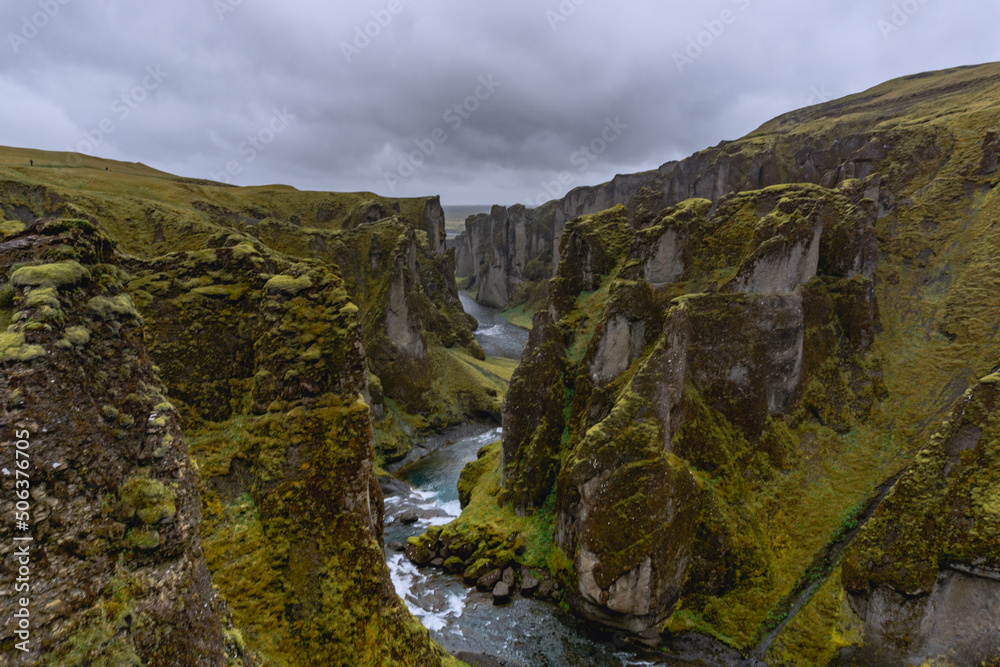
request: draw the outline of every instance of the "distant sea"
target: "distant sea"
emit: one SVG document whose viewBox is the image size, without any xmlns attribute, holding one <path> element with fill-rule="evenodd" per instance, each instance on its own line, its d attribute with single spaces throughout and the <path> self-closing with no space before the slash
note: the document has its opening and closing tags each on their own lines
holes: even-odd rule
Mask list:
<svg viewBox="0 0 1000 667">
<path fill-rule="evenodd" d="M 446 230 L 448 236 L 455 236 L 465 230 L 464 224 L 466 219 L 470 216 L 482 213 L 490 213 L 492 206 L 490 205 L 474 206 L 470 205 L 460 206 L 455 206 L 443 205 L 446 221 Z"/>
</svg>

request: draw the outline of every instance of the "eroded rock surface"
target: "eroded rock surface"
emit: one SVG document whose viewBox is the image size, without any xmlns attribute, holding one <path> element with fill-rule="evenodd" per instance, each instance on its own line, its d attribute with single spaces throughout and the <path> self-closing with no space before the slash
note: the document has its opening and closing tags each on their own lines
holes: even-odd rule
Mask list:
<svg viewBox="0 0 1000 667">
<path fill-rule="evenodd" d="M 11 325 L 0 337 L 0 394 L 5 492 L 0 508 L 6 516 L 15 517 L 15 474 L 26 471 L 27 527 L 17 531 L 12 520 L 0 527 L 4 562 L 25 564 L 23 596 L 14 594 L 18 567 L 5 567 L 0 575 L 0 612 L 12 620 L 19 597 L 30 599 L 30 639 L 17 651 L 14 624 L 0 628 L 0 652 L 11 665 L 58 665 L 87 663 L 169 665 L 187 664 L 226 665 L 227 651 L 223 636 L 223 617 L 203 554 L 199 530 L 202 516 L 196 468 L 192 464 L 175 407 L 165 397 L 166 391 L 144 342 L 142 319 L 134 307 L 110 239 L 82 221 L 45 220 L 0 243 L 0 274 L 8 286 L 0 312 Z M 13 538 L 28 536 L 32 541 L 19 543 Z"/>
</svg>

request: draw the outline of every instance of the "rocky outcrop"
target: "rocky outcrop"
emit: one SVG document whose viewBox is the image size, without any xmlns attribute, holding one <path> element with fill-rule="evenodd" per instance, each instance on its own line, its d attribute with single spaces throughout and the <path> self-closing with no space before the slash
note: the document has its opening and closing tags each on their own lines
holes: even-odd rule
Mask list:
<svg viewBox="0 0 1000 667">
<path fill-rule="evenodd" d="M 525 281 L 536 281 L 550 274 L 549 261 L 555 245 L 552 230 L 536 221 L 532 213 L 520 205 L 509 208 L 494 206 L 490 214 L 471 217 L 466 224 L 466 232 L 456 240 L 456 272 L 461 277 L 474 277 L 471 285 L 478 289 L 477 300 L 480 304 L 501 309 L 507 304 L 515 287 Z"/>
<path fill-rule="evenodd" d="M 7 619 L 25 619 L 21 629 L 15 620 L 0 629 L 0 652 L 8 665 L 71 664 L 226 665 L 228 648 L 223 636 L 223 616 L 202 551 L 197 469 L 192 464 L 176 410 L 164 396 L 166 392 L 145 344 L 143 323 L 130 298 L 110 240 L 83 221 L 42 220 L 0 242 L 0 320 L 11 325 L 0 336 L 0 396 L 5 486 L 0 508 L 10 519 L 0 529 L 4 541 L 0 553 L 8 564 L 0 577 L 0 609 Z M 12 519 L 23 515 L 25 525 L 17 527 Z M 240 659 L 235 649 L 228 659 Z"/>
<path fill-rule="evenodd" d="M 29 434 L 35 469 L 32 473 L 33 539 L 32 650 L 23 664 L 78 664 L 253 664 L 278 660 L 284 664 L 443 664 L 451 661 L 394 595 L 382 549 L 383 511 L 381 489 L 375 477 L 370 377 L 361 316 L 343 280 L 322 262 L 292 260 L 243 235 L 223 233 L 209 238 L 206 248 L 144 260 L 117 253 L 111 240 L 83 220 L 34 221 L 0 243 L 0 317 L 13 326 L 0 337 L 0 388 L 7 422 Z M 18 656 L 10 631 L 2 636 L 4 656 Z M 415 229 L 402 245 L 415 252 Z"/>
<path fill-rule="evenodd" d="M 772 558 L 759 540 L 761 520 L 744 514 L 745 491 L 719 491 L 704 483 L 705 473 L 727 477 L 727 471 L 762 456 L 765 470 L 788 457 L 781 421 L 809 422 L 807 405 L 832 400 L 851 413 L 871 408 L 871 398 L 859 400 L 857 391 L 873 392 L 873 379 L 856 375 L 851 388 L 840 385 L 821 397 L 814 381 L 833 360 L 856 362 L 833 302 L 859 277 L 819 276 L 823 248 L 831 247 L 831 237 L 849 227 L 852 248 L 862 255 L 876 215 L 854 190 L 795 185 L 729 196 L 713 210 L 708 200 L 692 200 L 664 210 L 635 229 L 624 206 L 569 222 L 562 240 L 560 268 L 550 284 L 548 309 L 536 315 L 536 326 L 505 403 L 501 502 L 512 501 L 516 513 L 539 512 L 556 483 L 555 542 L 574 564 L 572 605 L 587 618 L 658 641 L 658 629 L 686 596 L 721 595 L 746 581 L 774 576 Z M 820 331 L 833 334 L 820 351 L 806 352 Z M 540 395 L 538 389 L 564 386 L 565 394 Z M 873 303 L 870 321 L 877 322 Z M 865 263 L 854 257 L 851 267 Z"/>
<path fill-rule="evenodd" d="M 445 251 L 445 240 L 446 236 L 445 225 L 445 221 L 446 217 L 440 201 L 440 197 L 427 198 L 422 218 L 423 222 L 423 230 L 427 233 L 428 237 L 429 247 L 433 253 L 440 254 Z"/>
<path fill-rule="evenodd" d="M 895 175 L 889 166 L 892 159 L 921 159 L 932 169 L 942 166 L 947 155 L 926 136 L 914 143 L 915 133 L 901 123 L 907 112 L 928 102 L 925 97 L 899 98 L 889 83 L 886 91 L 872 90 L 873 97 L 882 94 L 896 107 L 892 118 L 875 130 L 863 114 L 849 111 L 855 107 L 835 101 L 780 116 L 739 141 L 723 142 L 683 160 L 669 162 L 652 171 L 618 176 L 605 184 L 576 188 L 560 199 L 550 201 L 537 208 L 518 210 L 519 226 L 530 228 L 534 236 L 546 242 L 519 248 L 508 235 L 484 233 L 482 219 L 471 217 L 455 244 L 459 249 L 459 277 L 473 277 L 473 285 L 489 277 L 491 287 L 478 301 L 497 308 L 522 304 L 526 291 L 516 289 L 519 284 L 552 277 L 558 268 L 561 240 L 568 220 L 621 205 L 628 207 L 631 225 L 641 229 L 664 209 L 690 199 L 706 199 L 715 207 L 728 195 L 786 183 L 810 183 L 833 189 L 846 181 L 868 179 L 873 175 L 884 174 L 888 183 Z M 654 266 L 664 266 L 665 274 L 650 273 L 648 281 L 665 283 L 679 269 L 671 233 L 661 239 L 664 245 L 646 247 L 653 257 L 663 253 Z M 978 173 L 986 176 L 996 172 L 997 134 L 993 130 L 982 139 L 981 162 L 975 166 Z M 865 194 L 884 213 L 891 205 L 889 193 L 880 190 L 881 179 L 869 180 L 870 191 Z M 535 260 L 548 269 L 538 277 L 529 277 L 506 269 L 516 263 L 524 267 Z M 967 94 L 974 83 L 965 80 L 948 91 L 949 95 Z M 811 122 L 836 123 L 836 131 L 808 131 Z M 808 269 L 808 253 L 803 259 Z"/>
<path fill-rule="evenodd" d="M 522 514 L 543 504 L 559 470 L 559 441 L 565 425 L 563 409 L 565 399 L 564 390 L 565 355 L 562 336 L 548 314 L 543 311 L 536 315 L 523 360 L 514 373 L 503 404 L 504 444 L 502 451 L 501 480 L 516 511 Z"/>
<path fill-rule="evenodd" d="M 1000 656 L 1000 556 L 997 552 L 995 536 L 1000 527 L 1000 498 L 995 473 L 997 462 L 995 417 L 1000 406 L 1000 375 L 990 375 L 965 394 L 950 417 L 919 453 L 912 468 L 901 478 L 846 555 L 842 582 L 851 594 L 852 604 L 865 623 L 862 658 L 870 664 L 901 665 L 941 660 L 957 664 L 977 664 Z"/>
<path fill-rule="evenodd" d="M 213 580 L 228 601 L 237 626 L 260 653 L 297 664 L 395 664 L 407 658 L 438 665 L 445 658 L 395 596 L 382 553 L 383 503 L 375 472 L 368 364 L 359 310 L 350 298 L 345 282 L 319 262 L 294 262 L 239 235 L 214 240 L 213 248 L 134 262 L 131 289 L 148 325 L 150 352 L 163 369 L 170 395 L 177 396 L 203 479 L 201 492 L 208 513 L 201 531 Z M 202 388 L 229 387 L 224 409 Z M 400 262 L 399 272 L 416 271 L 414 263 Z M 375 627 L 382 640 L 373 642 L 367 634 Z"/>
<path fill-rule="evenodd" d="M 463 391 L 457 391 L 457 382 L 442 383 L 439 378 L 461 376 L 464 367 L 448 349 L 480 358 L 485 355 L 472 334 L 476 323 L 462 311 L 455 279 L 455 255 L 444 248 L 444 217 L 439 198 L 392 199 L 366 193 L 300 192 L 285 186 L 242 189 L 180 178 L 123 163 L 117 170 L 131 178 L 151 178 L 156 191 L 124 185 L 121 179 L 98 183 L 86 179 L 90 169 L 30 170 L 0 184 L 0 211 L 20 225 L 48 216 L 83 218 L 104 230 L 125 253 L 148 260 L 175 251 L 195 252 L 219 246 L 232 235 L 295 260 L 317 261 L 335 268 L 357 308 L 371 373 L 368 396 L 376 422 L 378 453 L 387 461 L 405 456 L 424 432 L 446 427 L 473 415 L 498 413 L 499 401 L 478 375 L 463 377 Z M 230 399 L 242 391 L 222 378 L 211 386 L 212 401 L 200 405 L 207 412 L 227 413 Z M 246 335 L 241 331 L 220 332 L 221 340 L 237 341 Z"/>
<path fill-rule="evenodd" d="M 419 292 L 419 278 L 416 259 L 417 247 L 411 239 L 395 263 L 394 272 L 389 281 L 389 294 L 385 317 L 385 332 L 389 339 L 401 353 L 417 360 L 423 360 L 426 354 L 426 343 L 423 336 L 422 322 L 413 316 L 415 309 L 407 303 L 415 288 Z"/>
<path fill-rule="evenodd" d="M 711 635 L 767 664 L 977 664 L 997 658 L 997 569 L 991 493 L 997 485 L 991 419 L 996 374 L 975 382 L 996 365 L 997 273 L 996 137 L 1000 64 L 907 77 L 845 99 L 786 114 L 750 135 L 648 173 L 615 179 L 523 214 L 553 234 L 553 267 L 529 289 L 502 273 L 510 303 L 547 289 L 533 335 L 503 412 L 514 428 L 504 434 L 499 459 L 480 457 L 464 481 L 470 510 L 452 525 L 461 535 L 484 529 L 497 536 L 531 534 L 519 562 L 544 565 L 566 585 L 565 600 L 581 616 L 683 652 Z M 464 264 L 477 279 L 492 249 L 483 234 Z M 550 529 L 556 550 L 537 546 Z M 491 262 L 504 267 L 509 244 Z M 930 432 L 955 409 L 936 436 Z"/>
</svg>

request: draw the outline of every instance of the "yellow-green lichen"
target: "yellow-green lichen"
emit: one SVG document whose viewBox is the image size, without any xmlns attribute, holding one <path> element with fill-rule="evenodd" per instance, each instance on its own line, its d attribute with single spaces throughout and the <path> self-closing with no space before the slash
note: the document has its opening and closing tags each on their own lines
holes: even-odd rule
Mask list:
<svg viewBox="0 0 1000 667">
<path fill-rule="evenodd" d="M 86 345 L 90 340 L 90 330 L 85 326 L 79 326 L 68 327 L 65 331 L 63 339 L 69 346 L 81 347 Z"/>
<path fill-rule="evenodd" d="M 265 291 L 278 292 L 294 295 L 313 286 L 312 282 L 308 276 L 296 277 L 285 275 L 276 275 L 269 279 L 264 286 Z"/>
<path fill-rule="evenodd" d="M 127 519 L 137 517 L 145 524 L 150 525 L 169 522 L 173 519 L 176 513 L 175 500 L 175 494 L 172 489 L 161 482 L 141 475 L 130 477 L 118 490 L 122 516 Z"/>
<path fill-rule="evenodd" d="M 46 352 L 42 346 L 26 344 L 25 334 L 17 332 L 0 332 L 0 361 L 16 361 L 25 362 L 40 357 L 45 356 Z"/>
<path fill-rule="evenodd" d="M 63 288 L 75 285 L 90 277 L 90 271 L 74 260 L 55 263 L 21 267 L 13 272 L 11 276 L 11 282 L 14 286 L 21 287 L 48 286 Z"/>
<path fill-rule="evenodd" d="M 26 229 L 24 223 L 18 220 L 5 220 L 0 223 L 0 239 L 20 233 Z"/>
<path fill-rule="evenodd" d="M 60 304 L 56 288 L 51 286 L 44 287 L 36 287 L 28 291 L 24 304 L 27 308 L 36 308 L 46 306 L 55 309 L 60 309 Z"/>
<path fill-rule="evenodd" d="M 139 319 L 140 317 L 129 295 L 123 294 L 113 297 L 108 297 L 98 296 L 91 298 L 88 302 L 87 307 L 91 314 L 103 320 L 131 318 L 135 319 Z"/>
</svg>

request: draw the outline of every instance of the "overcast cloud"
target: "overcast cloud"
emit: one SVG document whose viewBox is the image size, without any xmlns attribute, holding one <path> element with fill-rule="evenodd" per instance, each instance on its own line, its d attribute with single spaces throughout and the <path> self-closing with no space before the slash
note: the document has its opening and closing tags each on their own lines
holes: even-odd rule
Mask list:
<svg viewBox="0 0 1000 667">
<path fill-rule="evenodd" d="M 1000 60 L 1000 4 L 992 0 L 623 0 L 509 0 L 494 3 L 429 0 L 367 0 L 349 3 L 312 0 L 6 0 L 0 10 L 0 144 L 88 154 L 146 164 L 188 177 L 224 179 L 240 185 L 287 183 L 302 189 L 375 192 L 399 196 L 442 195 L 445 205 L 531 202 L 624 173 L 645 170 L 746 133 L 785 111 L 856 92 L 895 77 L 924 71 Z"/>
</svg>

